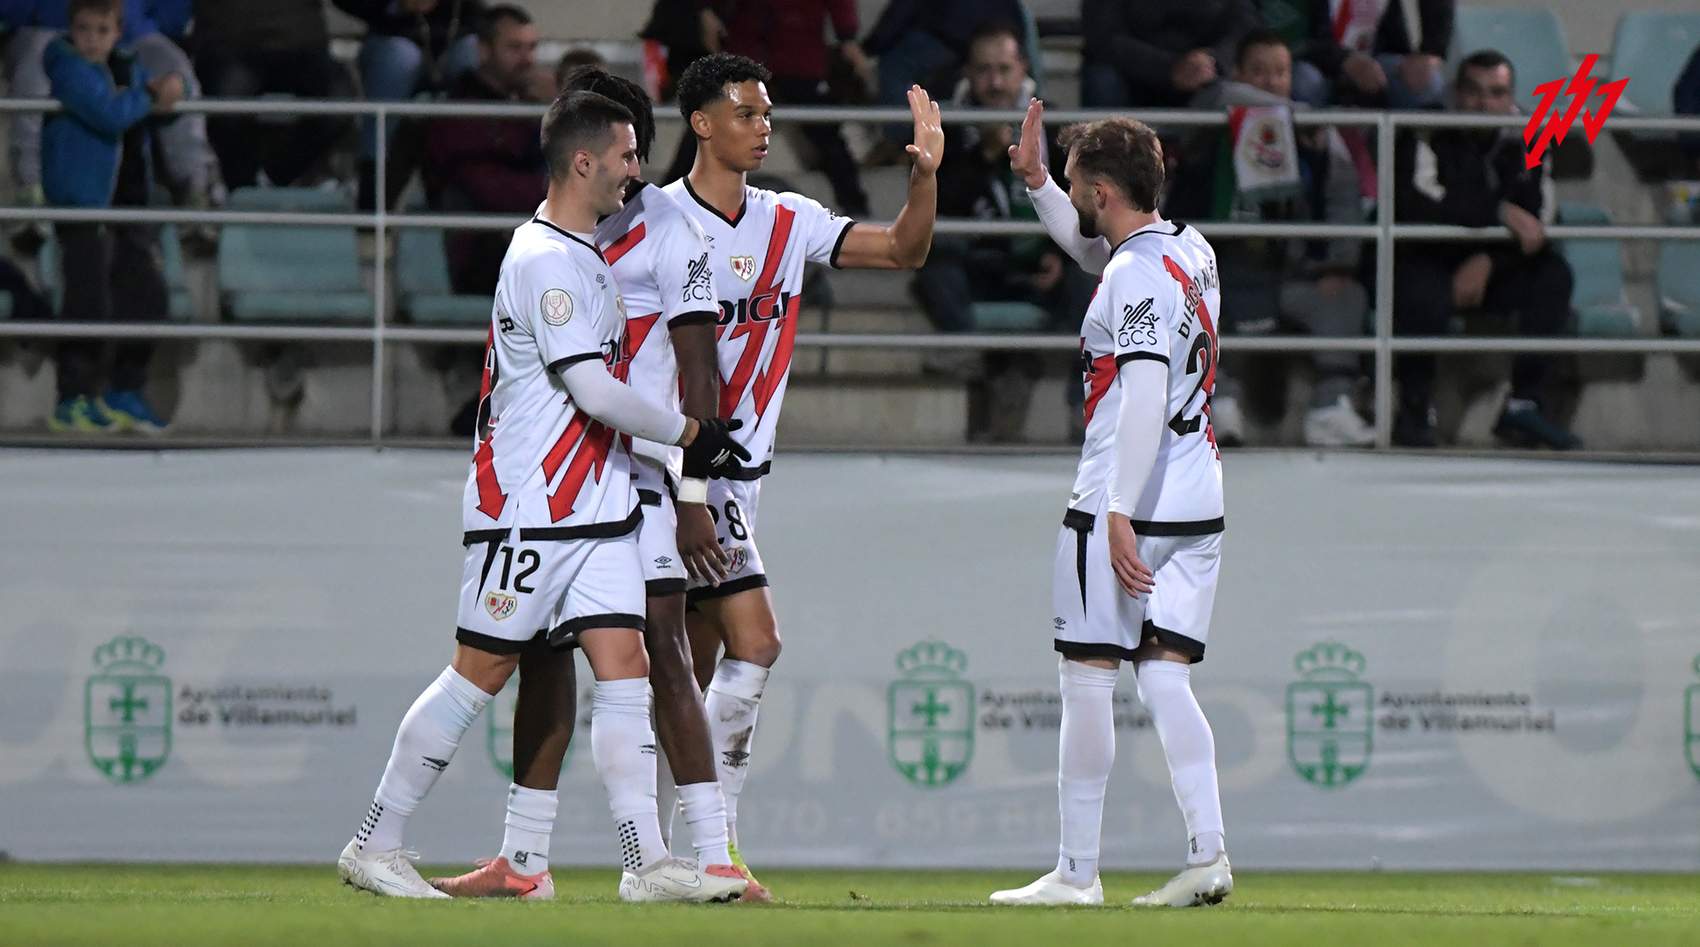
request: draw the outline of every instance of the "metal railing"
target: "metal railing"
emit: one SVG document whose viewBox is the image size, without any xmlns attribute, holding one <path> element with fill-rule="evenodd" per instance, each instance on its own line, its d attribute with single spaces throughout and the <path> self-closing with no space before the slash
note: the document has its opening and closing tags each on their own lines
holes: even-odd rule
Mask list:
<svg viewBox="0 0 1700 947">
<path fill-rule="evenodd" d="M 1378 220 L 1371 224 L 1201 222 L 1194 225 L 1207 237 L 1374 240 L 1376 281 L 1373 334 L 1361 337 L 1223 337 L 1226 350 L 1269 353 L 1360 352 L 1372 354 L 1377 447 L 1391 445 L 1393 357 L 1396 353 L 1700 354 L 1700 340 L 1393 336 L 1393 250 L 1395 241 L 1505 241 L 1507 229 L 1394 223 L 1392 159 L 1396 132 L 1402 128 L 1512 128 L 1524 125 L 1525 117 L 1415 111 L 1316 110 L 1294 112 L 1295 125 L 1374 128 L 1376 136 Z M 374 212 L 346 213 L 0 207 L 0 221 L 356 227 L 374 232 L 373 317 L 370 328 L 212 323 L 85 323 L 0 321 L 0 339 L 54 337 L 369 342 L 372 346 L 371 442 L 383 443 L 385 345 L 397 343 L 481 343 L 487 338 L 484 330 L 395 326 L 387 321 L 387 239 L 391 229 L 510 230 L 518 219 L 502 214 L 393 213 L 379 200 Z M 373 117 L 380 129 L 388 118 L 467 117 L 541 119 L 544 105 L 482 103 L 200 99 L 180 101 L 177 110 L 215 115 L 304 115 Z M 795 342 L 804 347 L 897 349 L 1076 350 L 1079 340 L 1063 335 L 988 333 L 929 334 L 800 332 Z M 1050 127 L 1116 115 L 1130 115 L 1158 127 L 1226 125 L 1226 111 L 1150 110 L 1055 110 L 1045 116 Z M 1610 226 L 1549 226 L 1551 239 L 1700 240 L 1700 226 Z M 777 123 L 906 122 L 912 118 L 906 108 L 784 107 L 777 111 Z M 935 233 L 975 235 L 1043 235 L 1043 225 L 1033 222 L 940 219 Z M 1608 123 L 1613 131 L 1700 132 L 1700 118 L 1613 116 Z M 945 108 L 945 123 L 1021 122 L 1024 111 Z M 53 99 L 0 99 L 0 113 L 59 111 Z M 387 135 L 376 135 L 374 194 L 386 195 Z M 678 111 L 658 106 L 657 122 L 682 122 Z"/>
</svg>

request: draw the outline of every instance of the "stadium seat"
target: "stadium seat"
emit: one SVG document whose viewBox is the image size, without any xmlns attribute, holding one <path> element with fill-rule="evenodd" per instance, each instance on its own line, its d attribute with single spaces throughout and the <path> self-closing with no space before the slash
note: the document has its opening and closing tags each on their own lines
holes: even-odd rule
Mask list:
<svg viewBox="0 0 1700 947">
<path fill-rule="evenodd" d="M 238 321 L 283 322 L 370 322 L 373 314 L 373 296 L 363 285 L 355 227 L 231 225 L 224 227 L 219 246 L 218 273 L 225 312 Z M 303 188 L 241 188 L 230 194 L 229 209 L 307 212 L 336 212 L 352 210 L 352 202 L 345 192 Z"/>
<path fill-rule="evenodd" d="M 1587 238 L 1559 240 L 1559 249 L 1571 267 L 1575 279 L 1572 301 L 1578 335 L 1598 337 L 1631 337 L 1642 334 L 1640 310 L 1629 302 L 1625 292 L 1620 240 Z M 1612 220 L 1603 209 L 1583 203 L 1560 202 L 1559 222 L 1568 225 L 1608 225 Z"/>
<path fill-rule="evenodd" d="M 436 229 L 407 228 L 399 231 L 396 236 L 395 275 L 399 307 L 414 323 L 424 325 L 482 325 L 488 323 L 491 316 L 492 302 L 490 296 L 455 294 L 450 286 L 443 231 Z"/>
<path fill-rule="evenodd" d="M 1018 301 L 973 302 L 970 307 L 974 318 L 976 331 L 991 332 L 1032 332 L 1043 331 L 1049 323 L 1050 317 L 1042 308 L 1029 303 Z"/>
<path fill-rule="evenodd" d="M 1612 47 L 1612 71 L 1616 77 L 1630 77 L 1619 104 L 1639 112 L 1653 114 L 1669 114 L 1673 111 L 1672 93 L 1680 71 L 1700 43 L 1700 13 L 1644 12 L 1625 12 L 1618 20 Z"/>
<path fill-rule="evenodd" d="M 159 234 L 163 274 L 169 292 L 168 315 L 171 320 L 181 322 L 191 321 L 194 315 L 194 304 L 186 283 L 181 246 L 175 225 L 161 225 Z M 59 249 L 56 238 L 50 234 L 42 248 L 39 259 L 42 286 L 55 312 L 60 312 L 63 301 Z M 115 305 L 122 305 L 123 300 L 115 300 Z"/>
<path fill-rule="evenodd" d="M 1486 49 L 1497 49 L 1513 62 L 1515 75 L 1514 101 L 1526 112 L 1532 112 L 1538 102 L 1532 98 L 1533 89 L 1542 83 L 1572 75 L 1576 67 L 1562 24 L 1554 12 L 1543 9 L 1509 9 L 1497 7 L 1460 6 L 1457 11 L 1448 59 L 1454 71 L 1458 62 L 1471 53 Z"/>
<path fill-rule="evenodd" d="M 1656 274 L 1656 283 L 1660 305 L 1662 326 L 1667 332 L 1686 337 L 1700 337 L 1700 241 L 1665 241 L 1659 247 Z"/>
</svg>

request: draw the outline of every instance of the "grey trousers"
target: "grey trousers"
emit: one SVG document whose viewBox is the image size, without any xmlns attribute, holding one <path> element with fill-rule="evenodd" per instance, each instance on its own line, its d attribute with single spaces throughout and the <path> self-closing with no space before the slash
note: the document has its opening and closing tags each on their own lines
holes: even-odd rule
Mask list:
<svg viewBox="0 0 1700 947">
<path fill-rule="evenodd" d="M 205 195 L 213 176 L 217 160 L 207 137 L 205 115 L 183 112 L 160 124 L 155 137 L 162 165 L 164 183 L 178 194 L 188 195 L 190 200 Z M 32 27 L 18 30 L 9 40 L 5 52 L 12 98 L 51 98 L 51 86 L 44 69 L 44 53 L 48 44 L 59 34 L 54 30 Z M 44 117 L 39 113 L 15 113 L 10 124 L 10 158 L 14 181 L 20 191 L 29 191 L 41 185 L 41 131 Z M 185 82 L 186 98 L 198 98 L 201 91 L 189 58 L 176 44 L 159 33 L 140 38 L 133 47 L 139 63 L 150 77 L 177 72 Z"/>
</svg>

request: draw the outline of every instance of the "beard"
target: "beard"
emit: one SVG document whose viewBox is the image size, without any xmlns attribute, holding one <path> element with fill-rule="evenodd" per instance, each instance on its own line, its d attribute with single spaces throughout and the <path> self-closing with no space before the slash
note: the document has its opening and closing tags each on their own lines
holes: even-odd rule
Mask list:
<svg viewBox="0 0 1700 947">
<path fill-rule="evenodd" d="M 1095 210 L 1077 208 L 1078 220 L 1078 229 L 1081 235 L 1088 239 L 1095 239 L 1101 235 Z"/>
</svg>

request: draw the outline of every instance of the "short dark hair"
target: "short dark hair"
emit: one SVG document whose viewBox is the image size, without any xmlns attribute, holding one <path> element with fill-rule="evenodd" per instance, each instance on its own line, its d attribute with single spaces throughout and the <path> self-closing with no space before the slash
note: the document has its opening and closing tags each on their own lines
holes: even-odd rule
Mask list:
<svg viewBox="0 0 1700 947">
<path fill-rule="evenodd" d="M 1515 65 L 1504 53 L 1494 49 L 1483 49 L 1470 54 L 1460 61 L 1455 77 L 1455 81 L 1461 81 L 1467 69 L 1492 69 L 1502 66 L 1507 67 L 1514 84 L 1516 79 Z"/>
<path fill-rule="evenodd" d="M 82 13 L 93 13 L 101 15 L 115 15 L 122 19 L 123 14 L 122 5 L 122 0 L 70 0 L 67 9 L 67 19 L 71 20 Z"/>
<path fill-rule="evenodd" d="M 1105 180 L 1119 188 L 1136 209 L 1146 212 L 1155 212 L 1164 186 L 1165 168 L 1162 146 L 1156 132 L 1144 123 L 1128 118 L 1115 117 L 1074 125 L 1064 129 L 1058 142 L 1070 151 L 1074 165 L 1087 175 Z"/>
<path fill-rule="evenodd" d="M 569 75 L 577 68 L 584 66 L 606 66 L 606 59 L 594 49 L 587 47 L 576 47 L 563 53 L 556 67 L 555 76 L 557 89 L 565 88 Z"/>
<path fill-rule="evenodd" d="M 509 4 L 499 4 L 485 10 L 478 24 L 477 33 L 478 41 L 487 46 L 495 44 L 499 25 L 502 21 L 510 21 L 521 27 L 533 23 L 533 19 L 529 13 L 520 7 Z"/>
<path fill-rule="evenodd" d="M 632 114 L 637 142 L 637 152 L 640 160 L 646 160 L 655 134 L 655 126 L 652 104 L 646 92 L 637 83 L 593 65 L 582 65 L 568 72 L 561 87 L 561 92 L 582 91 L 597 93 L 621 105 Z"/>
<path fill-rule="evenodd" d="M 991 20 L 975 29 L 968 39 L 965 49 L 970 51 L 979 43 L 990 38 L 1007 37 L 1013 40 L 1023 61 L 1027 59 L 1023 32 L 1014 24 L 1006 20 Z"/>
<path fill-rule="evenodd" d="M 1263 28 L 1258 28 L 1250 31 L 1243 36 L 1236 47 L 1235 58 L 1234 62 L 1236 67 L 1242 66 L 1246 56 L 1251 49 L 1262 46 L 1276 46 L 1287 47 L 1287 42 L 1283 35 L 1273 29 Z"/>
<path fill-rule="evenodd" d="M 771 82 L 772 76 L 767 68 L 754 60 L 744 56 L 726 53 L 715 53 L 696 60 L 685 68 L 676 83 L 676 93 L 681 113 L 688 123 L 692 114 L 725 95 L 725 86 L 750 81 Z"/>
<path fill-rule="evenodd" d="M 572 154 L 582 148 L 594 148 L 604 142 L 612 126 L 620 123 L 635 124 L 632 113 L 617 102 L 597 93 L 584 91 L 568 91 L 559 95 L 551 105 L 542 122 L 540 138 L 551 181 L 564 178 Z"/>
</svg>

